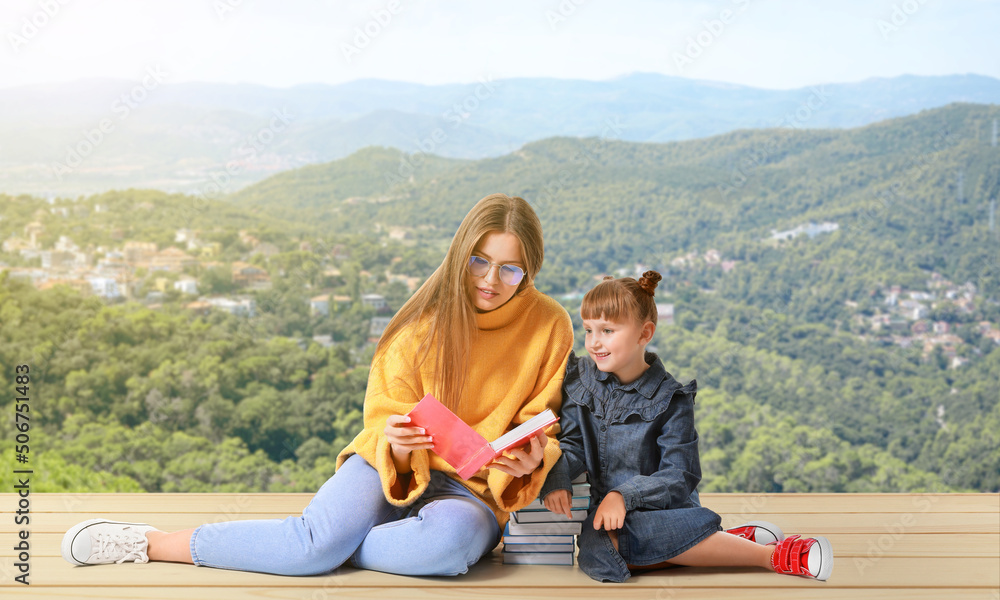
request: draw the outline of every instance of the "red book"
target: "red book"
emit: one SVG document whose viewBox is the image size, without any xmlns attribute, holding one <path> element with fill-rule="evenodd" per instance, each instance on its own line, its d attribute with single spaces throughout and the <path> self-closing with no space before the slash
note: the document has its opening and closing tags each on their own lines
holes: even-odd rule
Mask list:
<svg viewBox="0 0 1000 600">
<path fill-rule="evenodd" d="M 530 437 L 554 423 L 559 419 L 549 408 L 492 442 L 488 441 L 430 394 L 426 394 L 408 414 L 411 426 L 421 427 L 432 437 L 433 451 L 455 468 L 460 477 L 467 480 L 485 465 L 507 450 L 526 443 Z"/>
</svg>

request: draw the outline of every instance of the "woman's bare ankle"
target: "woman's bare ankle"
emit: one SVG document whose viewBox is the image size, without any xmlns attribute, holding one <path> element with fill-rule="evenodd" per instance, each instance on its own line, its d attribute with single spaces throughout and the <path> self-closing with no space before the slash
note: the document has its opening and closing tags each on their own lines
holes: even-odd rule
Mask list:
<svg viewBox="0 0 1000 600">
<path fill-rule="evenodd" d="M 164 532 L 158 530 L 147 532 L 146 536 L 148 544 L 147 553 L 150 561 L 161 561 L 194 564 L 190 551 L 190 540 L 194 530 L 190 529 L 174 532 Z"/>
</svg>

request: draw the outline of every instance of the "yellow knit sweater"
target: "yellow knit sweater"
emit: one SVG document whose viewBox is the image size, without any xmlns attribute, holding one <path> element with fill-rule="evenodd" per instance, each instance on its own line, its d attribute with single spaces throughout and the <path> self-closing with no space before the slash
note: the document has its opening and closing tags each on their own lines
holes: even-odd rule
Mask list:
<svg viewBox="0 0 1000 600">
<path fill-rule="evenodd" d="M 573 331 L 568 313 L 561 305 L 532 287 L 525 290 L 497 309 L 477 315 L 478 334 L 473 342 L 465 395 L 455 410 L 456 414 L 487 440 L 493 440 L 547 408 L 557 413 L 561 405 L 561 388 L 567 359 L 573 345 Z M 429 482 L 431 469 L 442 471 L 461 483 L 493 509 L 501 529 L 506 524 L 509 513 L 520 509 L 536 498 L 547 474 L 561 454 L 556 437 L 558 422 L 547 429 L 548 443 L 544 450 L 543 464 L 530 475 L 516 478 L 494 469 L 483 469 L 464 482 L 449 464 L 429 450 L 416 450 L 411 455 L 412 475 L 406 490 L 399 481 L 384 430 L 387 417 L 394 414 L 405 414 L 427 393 L 432 392 L 433 357 L 428 357 L 417 374 L 412 371 L 412 356 L 421 341 L 405 329 L 373 364 L 368 382 L 364 407 L 364 430 L 338 455 L 337 468 L 352 454 L 359 454 L 379 472 L 385 496 L 393 505 L 403 506 L 412 503 L 424 492 Z"/>
</svg>

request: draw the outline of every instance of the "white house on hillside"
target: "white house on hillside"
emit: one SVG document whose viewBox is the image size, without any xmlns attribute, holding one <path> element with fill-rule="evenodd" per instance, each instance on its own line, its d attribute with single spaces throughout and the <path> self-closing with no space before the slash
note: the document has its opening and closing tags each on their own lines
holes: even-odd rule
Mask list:
<svg viewBox="0 0 1000 600">
<path fill-rule="evenodd" d="M 191 295 L 198 295 L 197 279 L 189 277 L 182 277 L 173 283 L 173 288 L 180 291 L 184 294 Z"/>
</svg>

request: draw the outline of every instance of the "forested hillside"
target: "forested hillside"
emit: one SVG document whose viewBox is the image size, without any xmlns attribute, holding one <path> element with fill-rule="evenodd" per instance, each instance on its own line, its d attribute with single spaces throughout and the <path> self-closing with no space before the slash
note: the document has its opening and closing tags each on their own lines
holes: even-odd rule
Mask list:
<svg viewBox="0 0 1000 600">
<path fill-rule="evenodd" d="M 575 312 L 581 295 L 599 275 L 656 268 L 664 274 L 657 301 L 673 305 L 673 323 L 661 322 L 655 343 L 669 370 L 683 382 L 696 377 L 705 491 L 1000 491 L 1000 226 L 990 227 L 990 201 L 1000 196 L 1000 150 L 990 140 L 998 106 L 956 105 L 847 131 L 772 129 L 669 144 L 640 144 L 604 138 L 542 140 L 502 157 L 470 162 L 372 147 L 339 161 L 286 172 L 220 201 L 134 190 L 50 203 L 28 197 L 0 198 L 0 238 L 18 234 L 32 222 L 44 224 L 43 244 L 71 235 L 79 245 L 109 246 L 131 239 L 169 245 L 177 228 L 190 228 L 218 244 L 212 262 L 246 260 L 270 273 L 271 288 L 243 292 L 256 300 L 259 314 L 252 318 L 188 310 L 177 292 L 145 302 L 148 282 L 135 300 L 111 303 L 59 286 L 39 291 L 19 278 L 0 274 L 0 358 L 5 366 L 30 362 L 36 377 L 37 454 L 44 460 L 48 489 L 245 490 L 312 490 L 332 472 L 332 458 L 358 428 L 370 347 L 368 324 L 377 312 L 360 301 L 363 294 L 380 292 L 396 310 L 410 292 L 401 281 L 425 279 L 437 264 L 459 220 L 477 199 L 496 190 L 525 197 L 536 207 L 546 232 L 546 262 L 536 284 Z M 203 262 L 184 271 L 206 288 L 233 291 L 235 285 Z M 310 313 L 309 299 L 324 292 L 348 299 L 327 316 Z M 26 270 L 36 259 L 0 253 L 0 260 Z M 329 335 L 333 345 L 316 343 L 316 335 Z M 0 384 L 13 387 L 7 368 Z M 261 240 L 274 252 L 257 253 Z"/>
<path fill-rule="evenodd" d="M 292 168 L 340 159 L 369 146 L 387 146 L 410 152 L 421 150 L 447 157 L 477 159 L 504 155 L 530 142 L 558 136 L 609 136 L 625 141 L 658 143 L 707 137 L 737 130 L 792 126 L 811 129 L 856 127 L 957 102 L 1000 103 L 1000 79 L 971 74 L 940 76 L 908 75 L 784 90 L 765 89 L 651 73 L 635 73 L 603 81 L 544 78 L 495 79 L 486 73 L 470 83 L 433 85 L 369 79 L 333 85 L 313 84 L 279 88 L 243 83 L 174 82 L 157 67 L 142 82 L 111 79 L 85 79 L 69 83 L 0 88 L 0 140 L 17 140 L 0 146 L 0 192 L 44 196 L 91 193 L 130 187 L 197 193 L 222 185 L 227 193 Z"/>
<path fill-rule="evenodd" d="M 896 278 L 924 277 L 921 270 L 943 270 L 960 281 L 977 279 L 988 256 L 988 200 L 1000 196 L 1000 154 L 989 144 L 993 119 L 1000 118 L 1000 108 L 969 105 L 952 106 L 849 131 L 784 129 L 738 132 L 713 138 L 668 144 L 632 144 L 608 138 L 555 138 L 532 144 L 504 157 L 479 161 L 448 161 L 424 155 L 369 149 L 344 160 L 289 172 L 233 195 L 234 203 L 271 209 L 271 215 L 320 225 L 330 232 L 356 230 L 361 223 L 454 230 L 473 199 L 493 190 L 519 194 L 533 202 L 545 225 L 548 256 L 546 284 L 553 290 L 574 289 L 592 275 L 626 264 L 665 262 L 684 251 L 714 247 L 733 259 L 753 261 L 778 255 L 786 269 L 802 263 L 759 243 L 771 233 L 809 221 L 836 221 L 841 233 L 818 242 L 834 244 L 823 251 L 854 253 L 849 262 L 869 282 L 905 283 Z M 285 195 L 292 194 L 300 210 L 286 211 Z M 982 282 L 995 296 L 999 282 L 994 276 Z"/>
</svg>

